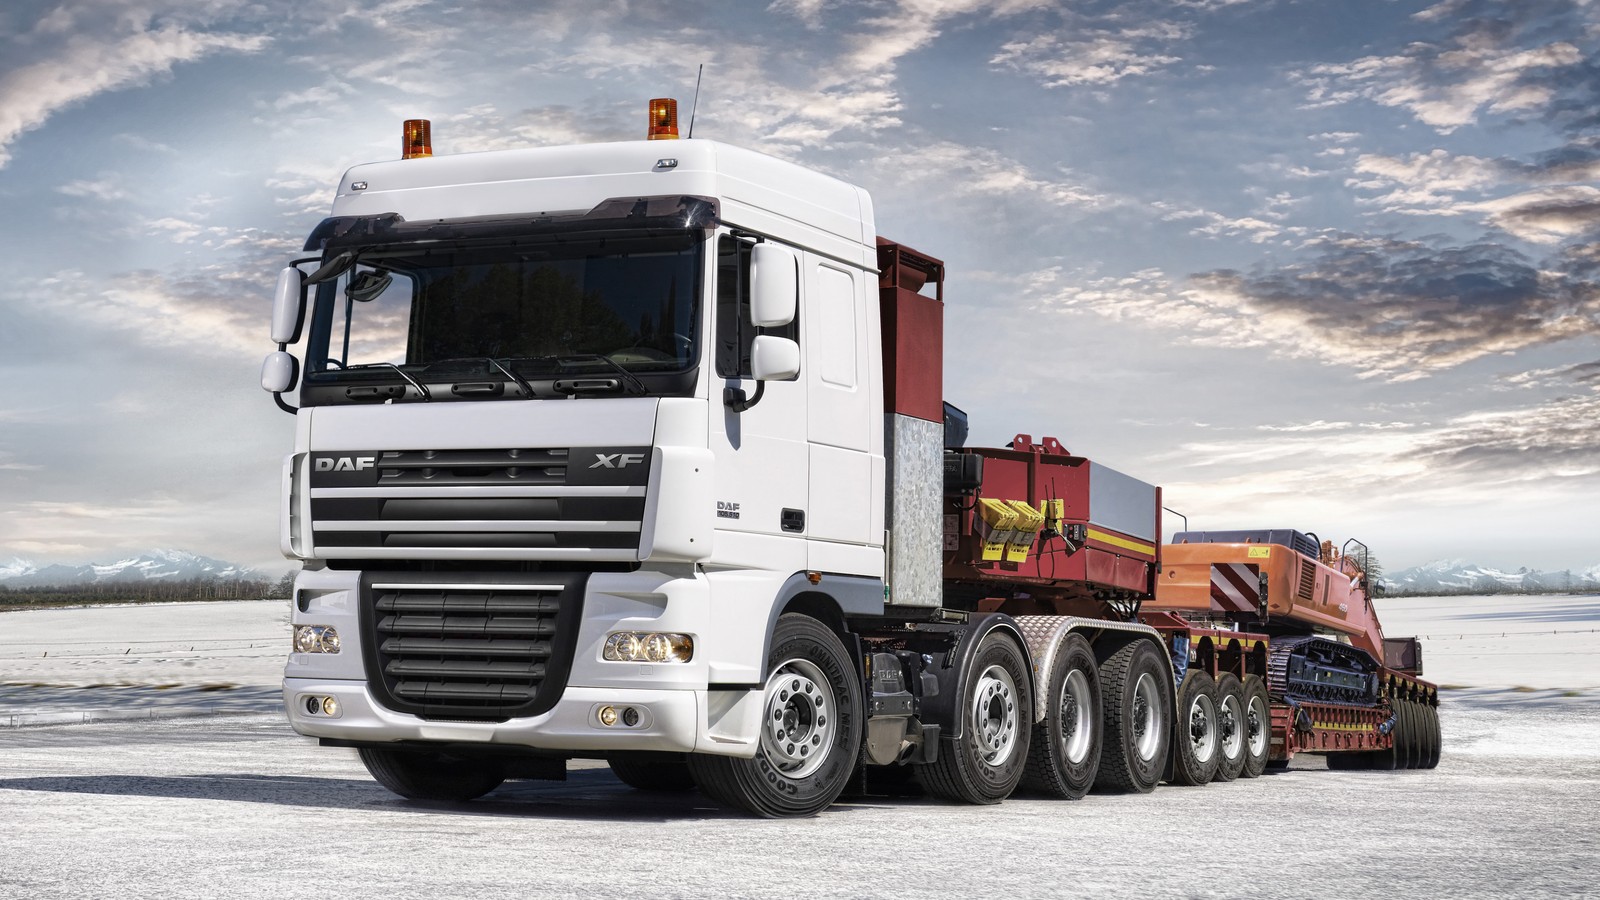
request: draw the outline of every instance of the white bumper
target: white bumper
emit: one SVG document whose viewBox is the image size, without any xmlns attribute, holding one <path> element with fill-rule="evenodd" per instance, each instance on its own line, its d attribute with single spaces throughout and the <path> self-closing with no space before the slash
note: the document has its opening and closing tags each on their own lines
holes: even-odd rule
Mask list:
<svg viewBox="0 0 1600 900">
<path fill-rule="evenodd" d="M 754 667 L 710 658 L 713 646 L 737 647 L 745 657 L 752 642 L 759 654 L 765 627 L 765 610 L 732 628 L 727 614 L 712 616 L 708 583 L 701 576 L 675 577 L 648 571 L 596 574 L 590 577 L 568 683 L 553 707 L 540 715 L 494 723 L 426 719 L 380 706 L 366 682 L 358 604 L 360 572 L 324 570 L 303 570 L 295 585 L 305 608 L 292 607 L 292 623 L 335 626 L 343 642 L 339 654 L 291 654 L 285 669 L 284 700 L 291 725 L 301 735 L 364 742 L 416 741 L 505 745 L 588 754 L 627 750 L 703 753 L 747 757 L 754 755 L 759 732 L 761 692 L 726 684 L 730 673 L 746 686 L 755 680 Z M 686 632 L 696 638 L 696 657 L 685 664 L 617 663 L 600 658 L 606 634 L 618 630 Z M 307 699 L 333 697 L 339 706 L 335 715 L 308 710 Z M 607 727 L 598 712 L 608 705 L 618 712 L 618 722 Z M 753 630 L 741 640 L 729 641 L 729 631 Z"/>
</svg>

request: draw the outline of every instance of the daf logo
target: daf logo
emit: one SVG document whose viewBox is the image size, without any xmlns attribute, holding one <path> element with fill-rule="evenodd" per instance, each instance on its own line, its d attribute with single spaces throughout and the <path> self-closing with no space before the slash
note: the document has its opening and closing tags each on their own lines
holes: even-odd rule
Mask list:
<svg viewBox="0 0 1600 900">
<path fill-rule="evenodd" d="M 608 454 L 596 453 L 597 461 L 589 466 L 590 469 L 601 468 L 624 468 L 633 464 L 641 464 L 644 460 L 644 455 L 636 453 L 620 453 Z"/>
<path fill-rule="evenodd" d="M 377 457 L 373 456 L 361 456 L 357 457 L 319 458 L 315 460 L 315 470 L 319 472 L 340 471 L 360 471 L 372 468 L 375 464 Z"/>
</svg>

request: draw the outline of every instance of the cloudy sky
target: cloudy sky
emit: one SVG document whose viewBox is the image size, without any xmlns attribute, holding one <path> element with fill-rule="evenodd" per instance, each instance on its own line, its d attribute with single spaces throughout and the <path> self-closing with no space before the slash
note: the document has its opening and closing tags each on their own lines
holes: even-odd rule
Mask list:
<svg viewBox="0 0 1600 900">
<path fill-rule="evenodd" d="M 1160 484 L 1194 528 L 1293 527 L 1366 540 L 1391 570 L 1440 557 L 1557 569 L 1600 564 L 1600 166 L 1600 4 L 1584 0 L 1121 0 L 782 0 L 748 3 L 369 0 L 9 0 L 0 11 L 0 375 L 0 558 L 80 562 L 153 546 L 177 547 L 281 572 L 276 546 L 277 477 L 293 424 L 256 385 L 275 274 L 327 210 L 338 173 L 354 163 L 397 157 L 400 120 L 431 117 L 437 153 L 641 137 L 648 98 L 677 95 L 687 113 L 698 63 L 706 67 L 695 133 L 799 161 L 863 185 L 874 194 L 880 232 L 948 261 L 946 396 L 972 413 L 975 443 L 1002 444 L 1017 432 L 1058 435 L 1072 450 Z"/>
</svg>

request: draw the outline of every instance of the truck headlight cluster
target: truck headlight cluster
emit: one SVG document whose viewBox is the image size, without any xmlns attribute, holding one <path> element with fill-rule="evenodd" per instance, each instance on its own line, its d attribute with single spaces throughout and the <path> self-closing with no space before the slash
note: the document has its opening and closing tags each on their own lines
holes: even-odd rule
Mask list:
<svg viewBox="0 0 1600 900">
<path fill-rule="evenodd" d="M 693 639 L 689 635 L 676 633 L 630 632 L 619 632 L 608 635 L 604 646 L 603 655 L 604 660 L 635 662 L 688 662 L 693 656 Z"/>
<path fill-rule="evenodd" d="M 301 653 L 336 653 L 340 652 L 341 642 L 337 631 L 333 626 L 319 625 L 297 625 L 294 634 L 294 651 Z"/>
</svg>

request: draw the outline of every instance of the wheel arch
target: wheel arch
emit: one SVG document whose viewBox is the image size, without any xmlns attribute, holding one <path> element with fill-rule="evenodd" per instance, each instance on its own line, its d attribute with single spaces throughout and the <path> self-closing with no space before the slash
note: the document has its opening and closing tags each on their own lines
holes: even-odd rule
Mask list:
<svg viewBox="0 0 1600 900">
<path fill-rule="evenodd" d="M 958 633 L 954 644 L 944 652 L 942 662 L 929 668 L 939 682 L 939 694 L 925 698 L 922 706 L 925 722 L 939 725 L 943 736 L 958 739 L 963 736 L 966 715 L 962 715 L 962 699 L 972 678 L 976 651 L 991 633 L 1002 633 L 1014 642 L 1022 656 L 1031 699 L 1036 694 L 1038 681 L 1034 656 L 1016 619 L 1005 613 L 994 612 L 974 615 Z"/>
</svg>

